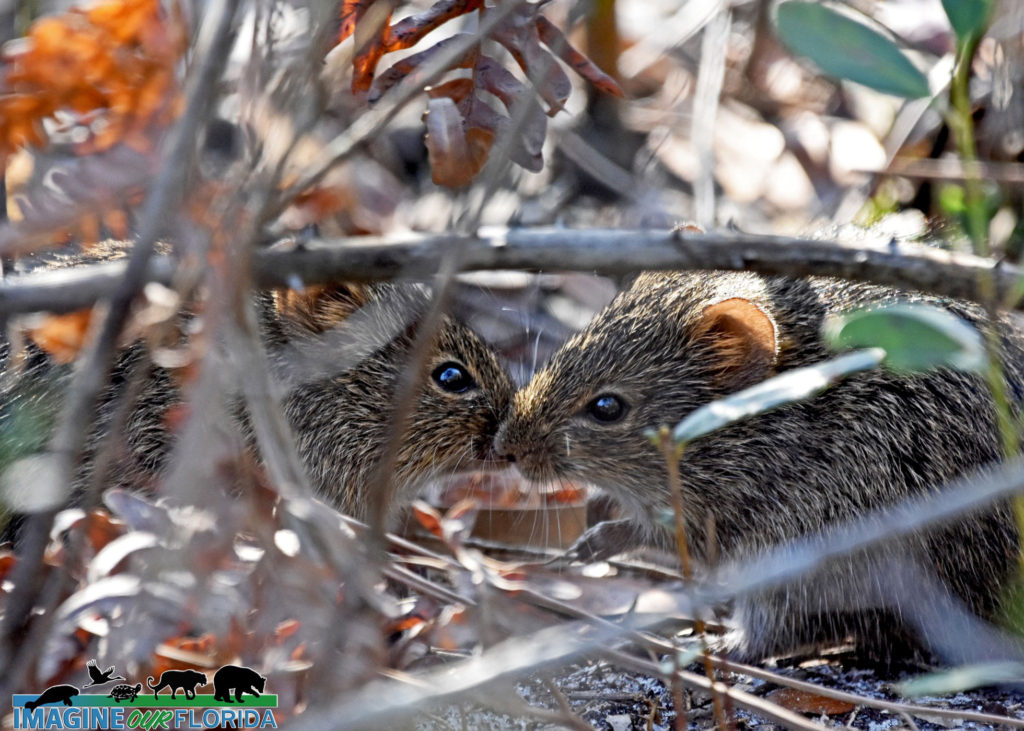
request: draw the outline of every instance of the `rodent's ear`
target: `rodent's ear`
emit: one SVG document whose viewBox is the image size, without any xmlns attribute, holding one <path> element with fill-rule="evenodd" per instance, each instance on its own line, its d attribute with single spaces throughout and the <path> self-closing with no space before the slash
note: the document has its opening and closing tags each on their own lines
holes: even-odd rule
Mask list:
<svg viewBox="0 0 1024 731">
<path fill-rule="evenodd" d="M 344 283 L 339 285 L 309 287 L 300 292 L 292 289 L 276 291 L 274 295 L 275 306 L 281 317 L 313 333 L 326 332 L 345 320 L 354 312 L 367 304 L 370 298 L 369 285 L 353 283 Z"/>
<path fill-rule="evenodd" d="M 738 390 L 759 382 L 770 375 L 775 364 L 777 349 L 777 331 L 775 322 L 761 307 L 747 299 L 736 297 L 706 306 L 703 310 L 697 328 L 697 337 L 708 341 L 717 357 L 714 368 L 714 378 L 718 386 L 732 390 Z"/>
</svg>

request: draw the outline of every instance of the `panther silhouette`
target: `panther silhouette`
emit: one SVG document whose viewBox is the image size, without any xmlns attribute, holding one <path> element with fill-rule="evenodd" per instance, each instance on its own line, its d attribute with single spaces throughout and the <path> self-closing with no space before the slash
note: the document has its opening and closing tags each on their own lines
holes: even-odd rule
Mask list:
<svg viewBox="0 0 1024 731">
<path fill-rule="evenodd" d="M 159 691 L 166 687 L 171 687 L 173 700 L 176 696 L 176 692 L 181 689 L 188 700 L 196 697 L 195 687 L 208 684 L 206 675 L 191 669 L 184 670 L 165 670 L 160 677 L 160 681 L 156 686 L 152 684 L 153 679 L 150 675 L 147 680 L 147 686 L 154 691 L 154 698 L 157 698 Z"/>
</svg>

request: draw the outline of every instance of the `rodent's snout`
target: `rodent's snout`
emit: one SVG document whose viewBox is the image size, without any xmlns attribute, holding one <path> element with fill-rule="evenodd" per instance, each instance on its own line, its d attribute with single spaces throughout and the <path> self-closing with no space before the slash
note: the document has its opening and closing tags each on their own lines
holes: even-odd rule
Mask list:
<svg viewBox="0 0 1024 731">
<path fill-rule="evenodd" d="M 516 461 L 515 455 L 508 447 L 508 431 L 507 422 L 500 426 L 493 440 L 493 453 L 497 459 L 512 462 Z"/>
<path fill-rule="evenodd" d="M 530 426 L 517 421 L 513 418 L 500 426 L 493 443 L 494 453 L 499 459 L 515 464 L 520 473 L 526 478 L 534 480 L 547 479 L 550 468 L 546 451 L 543 447 L 544 439 L 534 432 Z"/>
</svg>

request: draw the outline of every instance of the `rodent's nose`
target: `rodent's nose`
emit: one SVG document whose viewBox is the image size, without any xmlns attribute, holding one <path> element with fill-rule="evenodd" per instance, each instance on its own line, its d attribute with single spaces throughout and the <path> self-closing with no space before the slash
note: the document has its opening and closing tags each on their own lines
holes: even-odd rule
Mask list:
<svg viewBox="0 0 1024 731">
<path fill-rule="evenodd" d="M 512 463 L 517 462 L 516 453 L 516 438 L 510 439 L 510 433 L 507 421 L 499 427 L 492 444 L 493 454 L 500 460 Z"/>
<path fill-rule="evenodd" d="M 511 454 L 507 446 L 507 430 L 503 425 L 499 430 L 494 439 L 492 448 L 494 454 L 500 460 L 511 462 L 515 462 L 515 455 Z"/>
</svg>

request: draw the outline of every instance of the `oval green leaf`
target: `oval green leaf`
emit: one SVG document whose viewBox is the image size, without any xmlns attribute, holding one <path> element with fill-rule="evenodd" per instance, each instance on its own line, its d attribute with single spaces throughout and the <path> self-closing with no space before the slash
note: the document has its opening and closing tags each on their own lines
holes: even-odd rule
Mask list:
<svg viewBox="0 0 1024 731">
<path fill-rule="evenodd" d="M 849 15 L 822 4 L 797 0 L 791 0 L 778 5 L 775 21 L 779 37 L 793 52 L 811 60 L 828 75 L 856 82 L 885 93 L 910 98 L 927 97 L 930 93 L 926 77 L 891 40 Z"/>
<path fill-rule="evenodd" d="M 705 405 L 692 412 L 673 429 L 672 436 L 677 445 L 687 443 L 729 425 L 785 405 L 812 397 L 850 374 L 876 367 L 885 357 L 884 351 L 879 348 L 871 348 L 847 354 L 812 366 L 791 370 L 724 398 Z M 649 436 L 657 439 L 657 432 Z"/>
<path fill-rule="evenodd" d="M 993 6 L 993 0 L 942 0 L 943 7 L 957 36 L 958 41 L 961 45 L 981 36 L 987 29 Z"/>
<path fill-rule="evenodd" d="M 918 303 L 901 303 L 848 313 L 828 323 L 825 329 L 826 340 L 835 348 L 881 347 L 886 353 L 884 365 L 898 372 L 921 372 L 940 367 L 949 367 L 969 372 L 979 372 L 987 366 L 987 357 L 982 337 L 974 328 L 952 313 L 942 308 Z"/>
</svg>

